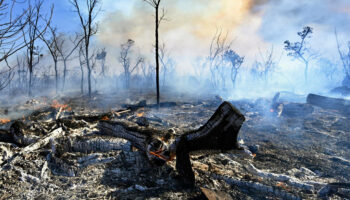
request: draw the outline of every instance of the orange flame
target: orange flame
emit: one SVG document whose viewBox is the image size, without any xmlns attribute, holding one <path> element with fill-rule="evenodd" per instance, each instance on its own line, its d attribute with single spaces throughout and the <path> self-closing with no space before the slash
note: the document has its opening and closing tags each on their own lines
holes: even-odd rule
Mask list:
<svg viewBox="0 0 350 200">
<path fill-rule="evenodd" d="M 12 120 L 4 118 L 0 118 L 0 124 L 5 124 L 10 122 Z"/>
<path fill-rule="evenodd" d="M 139 117 L 143 117 L 144 116 L 144 112 L 140 112 L 142 113 L 137 113 L 136 116 Z"/>
<path fill-rule="evenodd" d="M 67 104 L 60 104 L 57 100 L 53 100 L 51 106 L 56 109 L 60 109 L 61 108 L 64 110 L 71 111 L 72 110 L 70 106 L 69 108 Z"/>
<path fill-rule="evenodd" d="M 104 118 L 103 116 L 101 120 L 108 121 L 111 119 L 107 116 L 104 116 Z"/>
</svg>

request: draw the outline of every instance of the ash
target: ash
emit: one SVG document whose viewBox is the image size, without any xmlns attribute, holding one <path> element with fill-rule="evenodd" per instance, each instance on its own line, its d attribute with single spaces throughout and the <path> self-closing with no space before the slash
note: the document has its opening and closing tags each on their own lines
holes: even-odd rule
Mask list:
<svg viewBox="0 0 350 200">
<path fill-rule="evenodd" d="M 349 115 L 341 109 L 324 108 L 306 102 L 306 96 L 302 102 L 286 101 L 280 98 L 230 101 L 247 117 L 239 134 L 239 143 L 245 150 L 239 150 L 212 152 L 197 152 L 191 155 L 191 161 L 196 179 L 195 188 L 185 186 L 175 169 L 176 160 L 167 162 L 163 167 L 153 166 L 142 153 L 131 145 L 129 141 L 101 134 L 98 128 L 99 121 L 120 119 L 131 122 L 140 126 L 159 130 L 177 137 L 187 131 L 196 130 L 209 119 L 221 102 L 219 97 L 201 97 L 195 100 L 182 97 L 164 102 L 158 110 L 151 102 L 142 101 L 136 96 L 131 100 L 118 97 L 96 95 L 93 100 L 89 101 L 82 97 L 56 97 L 54 104 L 50 98 L 37 98 L 27 102 L 0 108 L 7 111 L 11 119 L 2 122 L 0 133 L 0 199 L 187 199 L 339 199 L 350 198 L 350 139 L 349 135 L 350 125 Z"/>
</svg>

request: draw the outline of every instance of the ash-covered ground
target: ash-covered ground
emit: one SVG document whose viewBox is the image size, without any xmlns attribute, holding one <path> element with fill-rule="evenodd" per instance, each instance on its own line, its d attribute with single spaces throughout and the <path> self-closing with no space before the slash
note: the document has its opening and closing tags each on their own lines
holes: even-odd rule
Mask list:
<svg viewBox="0 0 350 200">
<path fill-rule="evenodd" d="M 279 98 L 263 98 L 252 100 L 229 101 L 247 117 L 239 133 L 239 143 L 245 150 L 206 152 L 197 152 L 191 156 L 192 167 L 195 173 L 196 183 L 194 188 L 189 188 L 183 185 L 175 169 L 175 160 L 161 167 L 152 166 L 141 152 L 131 146 L 128 141 L 101 134 L 97 126 L 100 120 L 113 120 L 122 119 L 144 126 L 170 132 L 176 137 L 187 131 L 196 130 L 208 120 L 222 102 L 221 98 L 215 96 L 191 98 L 180 95 L 171 99 L 163 99 L 161 108 L 152 107 L 152 101 L 141 101 L 147 99 L 144 94 L 127 96 L 100 95 L 96 94 L 90 102 L 86 97 L 71 95 L 57 98 L 39 97 L 26 102 L 11 103 L 6 101 L 2 103 L 1 113 L 3 117 L 10 117 L 9 121 L 3 118 L 0 133 L 0 199 L 187 199 L 350 199 L 350 115 L 339 110 L 325 109 L 306 103 L 306 97 L 286 93 L 287 99 L 282 92 Z M 85 141 L 81 143 L 80 150 L 62 152 L 58 157 L 54 152 L 61 143 L 74 140 Z"/>
</svg>

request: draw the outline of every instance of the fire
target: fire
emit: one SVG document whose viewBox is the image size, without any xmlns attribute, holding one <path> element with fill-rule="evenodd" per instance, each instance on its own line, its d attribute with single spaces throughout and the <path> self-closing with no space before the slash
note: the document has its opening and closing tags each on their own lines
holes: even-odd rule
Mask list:
<svg viewBox="0 0 350 200">
<path fill-rule="evenodd" d="M 5 124 L 10 122 L 12 120 L 4 118 L 0 118 L 0 124 Z"/>
<path fill-rule="evenodd" d="M 168 161 L 168 158 L 167 158 L 162 155 L 158 153 L 160 152 L 156 152 L 150 151 L 149 153 L 152 155 L 157 157 L 163 160 Z"/>
<path fill-rule="evenodd" d="M 280 187 L 286 190 L 288 190 L 288 188 L 285 183 L 281 182 L 279 182 L 275 185 L 278 187 Z"/>
<path fill-rule="evenodd" d="M 101 120 L 108 121 L 111 119 L 107 116 L 104 116 L 104 118 L 103 116 Z"/>
<path fill-rule="evenodd" d="M 60 104 L 57 100 L 53 100 L 51 106 L 56 109 L 58 109 L 62 108 L 64 110 L 71 111 L 72 109 L 70 106 L 69 108 L 67 104 Z"/>
<path fill-rule="evenodd" d="M 139 113 L 137 113 L 136 116 L 139 117 L 143 117 L 145 113 L 143 112 Z"/>
</svg>

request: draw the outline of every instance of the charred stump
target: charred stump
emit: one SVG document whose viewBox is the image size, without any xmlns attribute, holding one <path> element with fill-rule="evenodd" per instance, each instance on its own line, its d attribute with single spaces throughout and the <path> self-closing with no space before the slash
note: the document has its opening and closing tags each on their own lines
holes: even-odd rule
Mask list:
<svg viewBox="0 0 350 200">
<path fill-rule="evenodd" d="M 134 146 L 146 154 L 150 162 L 158 165 L 162 165 L 169 160 L 176 156 L 176 169 L 187 185 L 194 186 L 195 179 L 190 160 L 190 153 L 192 152 L 204 150 L 208 151 L 215 150 L 226 150 L 241 149 L 238 144 L 237 139 L 239 131 L 246 118 L 229 102 L 224 102 L 219 107 L 206 124 L 205 124 L 197 130 L 186 133 L 177 138 L 169 144 L 161 140 L 159 136 L 165 134 L 164 132 L 150 128 L 141 127 L 129 122 L 117 121 L 119 122 L 103 121 L 100 122 L 99 127 L 103 133 L 128 140 Z"/>
</svg>

